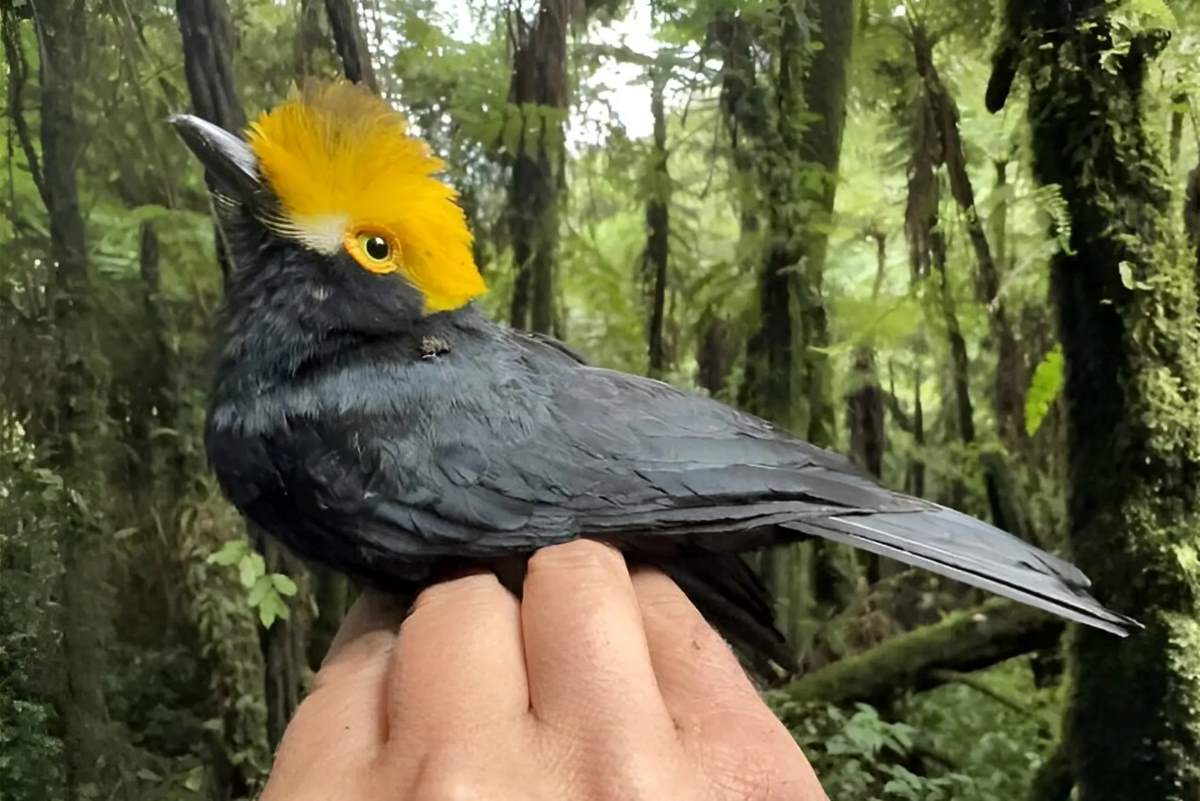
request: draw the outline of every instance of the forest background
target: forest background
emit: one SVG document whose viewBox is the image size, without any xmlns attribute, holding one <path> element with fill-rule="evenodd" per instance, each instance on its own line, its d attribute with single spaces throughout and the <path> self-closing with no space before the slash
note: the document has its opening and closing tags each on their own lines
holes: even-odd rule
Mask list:
<svg viewBox="0 0 1200 801">
<path fill-rule="evenodd" d="M 250 536 L 207 472 L 200 435 L 210 372 L 210 328 L 226 271 L 201 170 L 163 120 L 188 110 L 235 131 L 309 75 L 362 82 L 394 103 L 444 159 L 476 234 L 476 257 L 492 289 L 482 304 L 499 319 L 561 337 L 599 364 L 660 377 L 770 418 L 818 444 L 845 452 L 887 484 L 965 510 L 1074 560 L 1095 579 L 1100 597 L 1148 626 L 1130 640 L 1064 628 L 1061 622 L 879 559 L 808 543 L 757 558 L 805 670 L 766 694 L 814 762 L 832 799 L 1189 799 L 1200 797 L 1200 405 L 1197 287 L 1200 228 L 1200 2 L 1182 0 L 661 0 L 1 0 L 0 266 L 0 799 L 242 799 L 260 788 L 274 747 L 354 593 L 346 581 Z"/>
</svg>

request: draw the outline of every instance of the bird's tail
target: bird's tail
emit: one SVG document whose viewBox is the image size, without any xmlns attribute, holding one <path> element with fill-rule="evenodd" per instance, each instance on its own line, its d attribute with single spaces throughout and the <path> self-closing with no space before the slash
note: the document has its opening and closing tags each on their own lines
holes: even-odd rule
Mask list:
<svg viewBox="0 0 1200 801">
<path fill-rule="evenodd" d="M 1133 619 L 1107 609 L 1086 592 L 1091 582 L 1076 567 L 995 527 L 953 510 L 931 504 L 919 511 L 852 513 L 837 516 L 799 519 L 782 524 L 782 528 L 807 536 L 816 536 L 849 545 L 944 575 L 1069 619 L 1122 636 L 1142 627 Z"/>
</svg>

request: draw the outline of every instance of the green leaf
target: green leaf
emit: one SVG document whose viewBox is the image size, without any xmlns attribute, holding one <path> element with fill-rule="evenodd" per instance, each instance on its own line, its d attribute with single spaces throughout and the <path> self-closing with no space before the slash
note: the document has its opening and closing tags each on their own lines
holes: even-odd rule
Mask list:
<svg viewBox="0 0 1200 801">
<path fill-rule="evenodd" d="M 277 617 L 273 605 L 264 603 L 259 606 L 259 618 L 263 627 L 267 629 L 271 628 Z"/>
<path fill-rule="evenodd" d="M 1148 290 L 1152 287 L 1145 282 L 1137 280 L 1134 276 L 1134 264 L 1126 260 L 1121 260 L 1118 265 L 1119 274 L 1123 285 L 1130 290 Z"/>
<path fill-rule="evenodd" d="M 284 596 L 290 597 L 296 595 L 298 588 L 294 581 L 286 575 L 277 573 L 271 575 L 271 581 L 276 591 Z"/>
<path fill-rule="evenodd" d="M 262 556 L 257 553 L 246 553 L 239 562 L 239 577 L 242 585 L 248 589 L 252 588 L 259 578 L 265 574 L 265 563 Z"/>
<path fill-rule="evenodd" d="M 1133 266 L 1131 262 L 1122 259 L 1118 266 L 1121 282 L 1127 289 L 1135 289 L 1136 283 L 1133 277 Z"/>
<path fill-rule="evenodd" d="M 210 564 L 215 564 L 223 566 L 230 566 L 240 561 L 245 554 L 248 548 L 248 543 L 244 540 L 239 539 L 228 541 L 217 551 L 209 556 L 206 561 Z"/>
<path fill-rule="evenodd" d="M 272 577 L 264 575 L 258 578 L 248 595 L 248 602 L 251 607 L 255 607 L 260 605 L 266 596 L 272 589 Z"/>
<path fill-rule="evenodd" d="M 136 776 L 144 781 L 157 783 L 162 781 L 162 777 L 147 768 L 142 768 L 137 771 Z"/>
<path fill-rule="evenodd" d="M 259 607 L 259 617 L 263 626 L 269 629 L 277 619 L 289 620 L 290 612 L 277 593 L 272 591 L 267 593 Z"/>
<path fill-rule="evenodd" d="M 1027 433 L 1032 436 L 1037 432 L 1050 408 L 1061 392 L 1064 376 L 1061 344 L 1057 344 L 1046 355 L 1036 368 L 1026 394 L 1025 409 L 1025 424 Z"/>
<path fill-rule="evenodd" d="M 183 782 L 184 788 L 193 793 L 199 793 L 202 787 L 203 781 L 203 769 L 198 766 L 191 769 L 186 775 Z"/>
</svg>

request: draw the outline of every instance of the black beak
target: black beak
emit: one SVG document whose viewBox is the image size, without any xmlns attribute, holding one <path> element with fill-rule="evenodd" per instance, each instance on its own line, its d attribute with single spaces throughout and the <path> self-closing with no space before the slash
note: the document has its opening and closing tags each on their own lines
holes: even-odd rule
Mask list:
<svg viewBox="0 0 1200 801">
<path fill-rule="evenodd" d="M 186 114 L 177 114 L 169 117 L 167 121 L 174 125 L 184 141 L 201 161 L 210 177 L 210 185 L 214 190 L 252 206 L 262 205 L 265 188 L 258 173 L 257 158 L 246 142 L 216 125 L 198 117 Z"/>
</svg>

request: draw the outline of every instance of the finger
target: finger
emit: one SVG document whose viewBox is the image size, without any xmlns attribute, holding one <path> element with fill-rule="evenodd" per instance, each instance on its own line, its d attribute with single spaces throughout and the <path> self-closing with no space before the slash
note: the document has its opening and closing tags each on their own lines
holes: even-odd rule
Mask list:
<svg viewBox="0 0 1200 801">
<path fill-rule="evenodd" d="M 358 766 L 365 765 L 378 750 L 386 738 L 387 724 L 384 702 L 390 659 L 402 613 L 392 597 L 369 592 L 362 595 L 347 614 L 314 681 L 313 689 L 301 704 L 285 732 L 272 773 L 271 785 L 262 798 L 271 799 L 274 788 L 290 786 L 291 777 L 313 771 L 320 775 L 353 775 Z"/>
<path fill-rule="evenodd" d="M 392 659 L 392 678 L 388 708 L 393 737 L 408 742 L 409 735 L 419 737 L 423 747 L 462 737 L 470 728 L 484 728 L 527 715 L 529 702 L 520 625 L 520 605 L 515 596 L 503 587 L 492 573 L 478 573 L 440 583 L 423 590 L 401 627 Z"/>
<path fill-rule="evenodd" d="M 715 786 L 731 797 L 825 799 L 810 765 L 789 733 L 763 702 L 730 648 L 707 622 L 679 587 L 659 570 L 640 568 L 634 570 L 631 579 L 643 618 L 650 656 L 661 692 L 684 747 Z"/>
<path fill-rule="evenodd" d="M 531 704 L 535 717 L 544 723 L 565 724 L 578 731 L 621 730 L 648 735 L 654 728 L 670 730 L 670 721 L 655 681 L 637 602 L 623 558 L 614 548 L 591 541 L 580 540 L 539 550 L 531 559 L 524 585 L 522 617 Z"/>
<path fill-rule="evenodd" d="M 641 614 L 653 667 L 665 702 L 673 716 L 676 711 L 709 710 L 714 696 L 734 707 L 740 707 L 748 700 L 758 701 L 757 692 L 727 644 L 713 629 L 674 581 L 656 569 L 638 567 L 631 572 L 631 581 Z"/>
<path fill-rule="evenodd" d="M 363 591 L 346 614 L 322 662 L 322 669 L 332 664 L 355 643 L 365 635 L 382 631 L 393 637 L 404 617 L 405 605 L 403 598 L 369 589 Z"/>
</svg>

